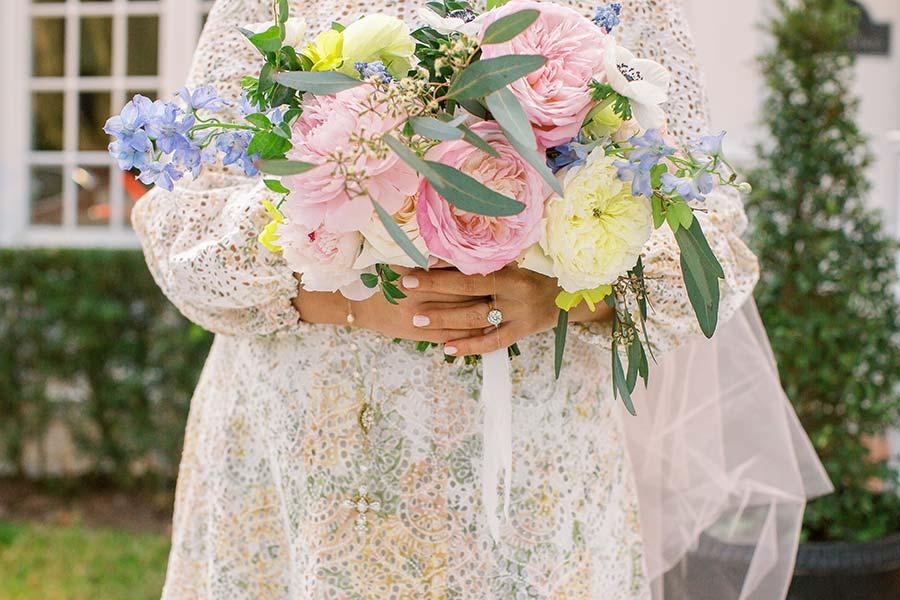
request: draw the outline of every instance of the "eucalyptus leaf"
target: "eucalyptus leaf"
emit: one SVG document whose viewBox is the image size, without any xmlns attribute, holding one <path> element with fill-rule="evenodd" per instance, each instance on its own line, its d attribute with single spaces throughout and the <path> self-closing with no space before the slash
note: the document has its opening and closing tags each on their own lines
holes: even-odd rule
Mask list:
<svg viewBox="0 0 900 600">
<path fill-rule="evenodd" d="M 283 159 L 274 159 L 270 160 L 260 160 L 255 163 L 259 170 L 265 173 L 278 176 L 287 176 L 300 174 L 316 167 L 317 165 L 300 161 Z"/>
<path fill-rule="evenodd" d="M 698 221 L 695 218 L 690 228 L 681 227 L 675 234 L 681 253 L 680 263 L 688 295 L 702 331 L 707 337 L 712 337 L 716 329 L 720 296 L 719 279 L 725 276 L 720 264 L 706 242 Z"/>
<path fill-rule="evenodd" d="M 487 142 L 471 129 L 465 125 L 462 124 L 457 127 L 463 132 L 463 139 L 469 144 L 478 148 L 493 157 L 500 157 L 499 153 Z"/>
<path fill-rule="evenodd" d="M 532 150 L 523 146 L 513 137 L 507 134 L 507 138 L 509 142 L 520 156 L 533 168 L 537 171 L 554 192 L 561 196 L 565 194 L 561 184 L 547 164 L 545 155 L 543 151 Z"/>
<path fill-rule="evenodd" d="M 621 398 L 626 409 L 633 416 L 637 416 L 631 397 L 631 390 L 628 389 L 627 382 L 620 356 L 619 357 L 618 348 L 614 345 L 612 349 L 613 373 L 613 384 L 614 390 Z"/>
<path fill-rule="evenodd" d="M 399 140 L 391 136 L 385 136 L 384 141 L 403 161 L 421 174 L 444 199 L 461 210 L 486 216 L 501 217 L 515 215 L 525 209 L 522 203 L 492 190 L 475 179 L 448 165 L 419 158 Z"/>
<path fill-rule="evenodd" d="M 379 203 L 373 199 L 370 199 L 383 225 L 392 238 L 416 264 L 423 268 L 428 268 L 428 260 L 416 247 L 407 235 Z"/>
<path fill-rule="evenodd" d="M 504 43 L 514 38 L 524 31 L 534 23 L 540 15 L 539 11 L 532 9 L 526 9 L 503 17 L 495 21 L 488 26 L 482 38 L 482 45 Z"/>
<path fill-rule="evenodd" d="M 531 124 L 521 105 L 516 97 L 508 88 L 504 87 L 492 93 L 485 97 L 485 103 L 496 121 L 503 129 L 507 136 L 514 138 L 521 146 L 533 150 L 537 150 L 537 144 Z"/>
<path fill-rule="evenodd" d="M 431 117 L 412 117 L 409 121 L 414 132 L 426 138 L 443 141 L 460 139 L 464 137 L 464 132 L 453 125 Z"/>
<path fill-rule="evenodd" d="M 454 80 L 447 94 L 448 98 L 463 100 L 481 98 L 501 88 L 542 67 L 546 62 L 546 58 L 538 55 L 506 55 L 492 58 L 478 60 L 459 73 Z"/>
<path fill-rule="evenodd" d="M 557 324 L 554 330 L 555 341 L 554 348 L 554 370 L 555 378 L 558 379 L 560 375 L 564 356 L 566 341 L 568 326 L 568 311 L 560 309 Z"/>
<path fill-rule="evenodd" d="M 471 114 L 476 117 L 483 120 L 487 118 L 487 111 L 483 104 L 476 99 L 470 99 L 466 100 L 458 100 L 458 104 Z"/>
<path fill-rule="evenodd" d="M 317 72 L 294 71 L 277 73 L 274 77 L 275 81 L 286 87 L 296 90 L 319 95 L 334 94 L 361 85 L 362 81 L 342 73 L 325 71 Z"/>
</svg>

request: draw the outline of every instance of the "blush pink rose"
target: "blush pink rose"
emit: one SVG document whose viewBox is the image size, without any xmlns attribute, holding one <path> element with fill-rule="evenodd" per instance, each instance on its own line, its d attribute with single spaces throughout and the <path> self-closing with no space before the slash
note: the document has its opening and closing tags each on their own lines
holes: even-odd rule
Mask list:
<svg viewBox="0 0 900 600">
<path fill-rule="evenodd" d="M 303 112 L 292 127 L 292 148 L 287 158 L 321 165 L 302 174 L 284 177 L 282 181 L 291 192 L 282 209 L 289 220 L 312 229 L 324 224 L 330 232 L 357 231 L 369 222 L 373 209 L 368 197 L 347 193 L 345 188 L 346 178 L 335 169 L 334 155 L 339 152 L 346 156 L 356 156 L 352 166 L 365 177 L 365 187 L 390 215 L 401 208 L 407 196 L 414 194 L 418 185 L 418 175 L 392 152 L 380 157 L 367 150 L 355 155 L 361 147 L 359 137 L 374 139 L 397 125 L 402 118 L 389 116 L 385 105 L 377 103 L 377 92 L 369 85 L 363 85 L 331 95 L 308 95 L 303 104 Z"/>
<path fill-rule="evenodd" d="M 518 258 L 522 251 L 540 239 L 545 202 L 551 190 L 537 172 L 524 161 L 503 136 L 494 122 L 482 122 L 471 127 L 496 149 L 500 156 L 495 158 L 461 140 L 443 142 L 428 152 L 427 159 L 455 167 L 493 190 L 522 202 L 526 206 L 522 212 L 508 217 L 488 217 L 463 211 L 448 203 L 424 178 L 420 184 L 416 214 L 421 236 L 430 253 L 451 263 L 465 274 L 487 274 L 500 269 Z"/>
<path fill-rule="evenodd" d="M 482 35 L 487 26 L 501 17 L 528 9 L 539 10 L 540 16 L 530 27 L 507 43 L 484 45 L 481 57 L 486 58 L 515 54 L 544 55 L 548 60 L 543 67 L 509 85 L 510 89 L 520 102 L 533 126 L 539 143 L 546 149 L 568 142 L 577 135 L 586 115 L 595 103 L 591 97 L 589 85 L 594 76 L 604 73 L 603 31 L 586 18 L 569 7 L 529 0 L 513 0 L 484 16 Z"/>
<path fill-rule="evenodd" d="M 344 296 L 352 300 L 362 300 L 371 296 L 375 290 L 368 289 L 361 282 L 360 275 L 363 271 L 353 267 L 362 249 L 362 238 L 358 232 L 333 233 L 321 225 L 312 229 L 297 223 L 286 223 L 278 226 L 279 244 L 283 249 L 283 255 L 289 267 L 295 272 L 301 274 L 301 282 L 305 290 L 327 292 L 341 291 Z"/>
</svg>

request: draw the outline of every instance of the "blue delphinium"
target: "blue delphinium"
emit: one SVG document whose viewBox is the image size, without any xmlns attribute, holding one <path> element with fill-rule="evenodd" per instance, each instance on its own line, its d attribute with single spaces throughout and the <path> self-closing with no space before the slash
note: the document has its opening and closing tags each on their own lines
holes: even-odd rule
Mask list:
<svg viewBox="0 0 900 600">
<path fill-rule="evenodd" d="M 393 76 L 387 70 L 387 68 L 381 60 L 370 62 L 359 61 L 354 64 L 354 67 L 360 75 L 362 79 L 367 80 L 374 77 L 382 84 L 387 85 L 393 81 Z"/>
<path fill-rule="evenodd" d="M 551 148 L 548 152 L 547 164 L 551 169 L 554 174 L 562 169 L 567 167 L 580 165 L 584 163 L 587 157 L 598 144 L 586 139 L 580 135 L 568 143 Z"/>
<path fill-rule="evenodd" d="M 692 150 L 700 154 L 711 157 L 721 156 L 724 152 L 723 147 L 723 140 L 726 133 L 724 130 L 719 133 L 714 135 L 705 135 L 689 142 L 688 147 Z"/>
<path fill-rule="evenodd" d="M 607 33 L 611 33 L 616 26 L 620 24 L 620 16 L 622 7 L 622 3 L 613 3 L 607 6 L 599 6 L 595 15 L 592 20 L 595 24 L 604 29 Z"/>
<path fill-rule="evenodd" d="M 204 86 L 191 92 L 186 88 L 179 89 L 175 95 L 179 102 L 152 101 L 138 94 L 124 107 L 121 114 L 110 117 L 103 130 L 113 137 L 108 149 L 123 170 L 139 169 L 138 179 L 146 184 L 152 184 L 171 191 L 175 182 L 187 171 L 195 178 L 200 174 L 204 165 L 214 163 L 221 151 L 223 165 L 239 163 L 250 177 L 259 173 L 254 163 L 258 155 L 247 156 L 247 151 L 254 132 L 250 126 L 246 129 L 227 127 L 214 118 L 202 118 L 198 114 L 199 109 L 215 113 L 226 105 L 211 86 Z M 241 100 L 239 110 L 244 116 L 260 112 L 259 107 L 251 104 L 245 96 Z M 281 122 L 285 113 L 279 109 L 273 109 L 266 114 L 274 124 Z"/>
<path fill-rule="evenodd" d="M 634 148 L 630 153 L 626 161 L 616 161 L 613 165 L 617 168 L 620 181 L 632 181 L 632 195 L 652 197 L 653 191 L 651 171 L 662 159 L 674 155 L 675 149 L 667 144 L 657 129 L 648 129 L 644 135 L 631 138 L 630 142 Z"/>
<path fill-rule="evenodd" d="M 703 201 L 707 195 L 711 192 L 714 186 L 714 178 L 712 173 L 702 169 L 695 174 L 682 177 L 677 176 L 667 172 L 662 174 L 661 179 L 661 185 L 664 192 L 681 196 L 686 201 Z"/>
</svg>

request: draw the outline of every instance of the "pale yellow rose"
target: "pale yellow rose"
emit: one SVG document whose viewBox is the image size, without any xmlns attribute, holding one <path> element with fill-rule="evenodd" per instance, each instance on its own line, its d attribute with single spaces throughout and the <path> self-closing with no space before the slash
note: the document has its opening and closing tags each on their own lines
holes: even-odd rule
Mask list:
<svg viewBox="0 0 900 600">
<path fill-rule="evenodd" d="M 342 51 L 343 63 L 339 70 L 350 75 L 356 75 L 355 64 L 359 62 L 372 62 L 381 60 L 391 74 L 397 77 L 405 76 L 410 67 L 411 59 L 415 49 L 415 40 L 411 37 L 409 27 L 400 19 L 382 14 L 374 14 L 366 16 L 346 27 L 343 33 L 343 47 Z"/>
<path fill-rule="evenodd" d="M 543 250 L 553 263 L 553 271 L 563 289 L 572 293 L 595 289 L 602 285 L 612 283 L 634 266 L 652 231 L 652 214 L 648 199 L 631 195 L 629 186 L 618 179 L 613 157 L 607 157 L 601 147 L 589 154 L 584 164 L 573 168 L 566 175 L 564 181 L 564 198 L 554 195 L 548 203 L 545 235 L 541 242 Z"/>
<path fill-rule="evenodd" d="M 362 252 L 354 264 L 354 268 L 362 270 L 378 263 L 403 266 L 413 268 L 418 266 L 393 239 L 385 228 L 377 214 L 373 212 L 371 220 L 359 232 L 365 237 Z M 421 253 L 427 257 L 428 251 L 424 241 L 420 234 L 416 218 L 415 206 L 416 196 L 409 196 L 399 211 L 393 215 L 394 220 L 406 234 Z"/>
<path fill-rule="evenodd" d="M 597 104 L 587 115 L 582 130 L 585 135 L 594 141 L 609 136 L 619 130 L 622 126 L 623 120 L 615 111 L 612 105 L 603 106 L 602 104 Z"/>
</svg>

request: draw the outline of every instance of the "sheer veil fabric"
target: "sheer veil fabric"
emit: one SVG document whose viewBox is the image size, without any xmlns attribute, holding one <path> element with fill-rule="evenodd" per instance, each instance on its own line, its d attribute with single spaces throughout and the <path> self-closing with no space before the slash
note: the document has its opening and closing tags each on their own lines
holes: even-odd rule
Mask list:
<svg viewBox="0 0 900 600">
<path fill-rule="evenodd" d="M 664 354 L 651 369 L 650 386 L 635 393 L 636 418 L 622 411 L 622 420 L 638 490 L 640 518 L 648 573 L 652 583 L 654 599 L 775 600 L 785 597 L 791 580 L 806 500 L 832 492 L 829 480 L 780 384 L 776 363 L 754 302 L 751 297 L 742 308 L 722 323 L 711 341 L 699 336 Z M 670 133 L 683 140 L 709 132 L 708 99 L 681 0 L 642 0 L 624 3 L 621 42 L 640 55 L 658 60 L 674 73 L 668 112 Z"/>
</svg>

